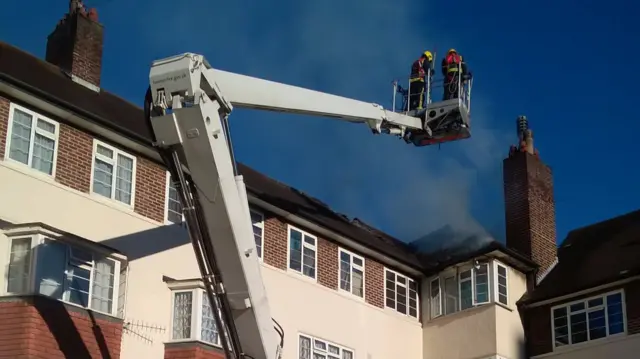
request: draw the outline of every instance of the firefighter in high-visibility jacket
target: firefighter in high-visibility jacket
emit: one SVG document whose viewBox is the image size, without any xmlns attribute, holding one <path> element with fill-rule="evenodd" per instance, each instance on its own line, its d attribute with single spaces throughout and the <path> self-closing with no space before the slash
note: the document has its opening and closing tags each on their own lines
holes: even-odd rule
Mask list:
<svg viewBox="0 0 640 359">
<path fill-rule="evenodd" d="M 411 69 L 409 93 L 409 110 L 422 109 L 424 105 L 425 95 L 426 78 L 433 75 L 432 66 L 433 56 L 430 51 L 425 51 L 420 57 L 420 58 L 413 62 Z"/>
<path fill-rule="evenodd" d="M 442 61 L 442 71 L 444 78 L 444 93 L 443 100 L 447 100 L 459 97 L 460 90 L 459 85 L 465 84 L 465 81 L 471 78 L 471 74 L 468 70 L 466 64 L 463 60 L 462 56 L 458 54 L 455 49 L 450 49 Z"/>
</svg>

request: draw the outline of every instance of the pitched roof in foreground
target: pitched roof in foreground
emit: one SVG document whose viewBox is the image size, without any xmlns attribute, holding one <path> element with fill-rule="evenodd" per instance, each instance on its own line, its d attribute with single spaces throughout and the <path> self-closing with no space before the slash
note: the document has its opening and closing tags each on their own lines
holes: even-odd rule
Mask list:
<svg viewBox="0 0 640 359">
<path fill-rule="evenodd" d="M 558 254 L 558 263 L 543 280 L 536 289 L 526 295 L 520 300 L 521 305 L 551 299 L 627 278 L 640 274 L 640 261 L 637 257 L 640 253 L 640 209 L 620 216 L 571 231 L 559 249 Z"/>
</svg>

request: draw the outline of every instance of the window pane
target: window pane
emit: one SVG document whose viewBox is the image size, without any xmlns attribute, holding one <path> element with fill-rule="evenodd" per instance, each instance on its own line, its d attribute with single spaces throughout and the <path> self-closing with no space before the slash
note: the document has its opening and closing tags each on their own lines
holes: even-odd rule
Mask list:
<svg viewBox="0 0 640 359">
<path fill-rule="evenodd" d="M 606 300 L 608 321 L 608 330 L 610 335 L 621 333 L 624 331 L 624 320 L 622 310 L 622 293 L 617 293 L 608 296 Z"/>
<path fill-rule="evenodd" d="M 364 286 L 363 277 L 363 272 L 359 269 L 355 269 L 354 267 L 352 274 L 352 281 L 353 279 L 352 288 L 352 293 L 357 296 L 362 297 L 363 297 L 363 284 Z"/>
<path fill-rule="evenodd" d="M 115 278 L 115 264 L 112 260 L 105 258 L 101 258 L 96 261 L 93 273 L 93 280 L 91 304 L 92 309 L 107 313 L 111 313 L 113 309 L 114 286 Z"/>
<path fill-rule="evenodd" d="M 343 350 L 343 354 L 342 359 L 353 359 L 353 354 L 352 352 L 347 350 Z"/>
<path fill-rule="evenodd" d="M 315 278 L 315 251 L 304 246 L 303 251 L 303 274 L 310 277 Z"/>
<path fill-rule="evenodd" d="M 467 309 L 472 307 L 473 305 L 472 280 L 471 282 L 471 270 L 460 273 L 461 280 L 460 285 L 460 300 L 461 310 Z"/>
<path fill-rule="evenodd" d="M 571 343 L 574 344 L 582 342 L 587 341 L 588 337 L 587 332 L 587 320 L 585 311 L 580 313 L 570 315 L 571 331 Z"/>
<path fill-rule="evenodd" d="M 439 284 L 439 278 L 431 282 L 430 294 L 431 318 L 441 315 L 441 300 Z"/>
<path fill-rule="evenodd" d="M 115 199 L 119 201 L 127 204 L 131 204 L 132 188 L 133 163 L 133 159 L 122 155 L 118 155 L 117 164 L 116 189 L 115 195 Z"/>
<path fill-rule="evenodd" d="M 351 256 L 347 253 L 340 251 L 340 288 L 347 291 L 351 291 Z"/>
<path fill-rule="evenodd" d="M 179 196 L 175 186 L 172 181 L 169 182 L 168 199 L 168 207 L 167 218 L 169 222 L 176 223 L 182 223 L 183 211 Z"/>
<path fill-rule="evenodd" d="M 450 277 L 445 279 L 445 314 L 449 314 L 454 313 L 458 311 L 458 289 L 457 282 L 455 277 Z"/>
<path fill-rule="evenodd" d="M 555 345 L 560 346 L 569 344 L 568 329 L 567 315 L 566 308 L 565 307 L 561 308 L 558 308 L 553 311 L 554 324 L 553 322 L 554 329 Z"/>
<path fill-rule="evenodd" d="M 250 213 L 251 216 L 254 239 L 256 245 L 257 253 L 258 257 L 262 258 L 262 254 L 263 248 L 262 244 L 263 240 L 263 220 L 262 215 L 252 211 Z"/>
<path fill-rule="evenodd" d="M 38 132 L 36 132 L 34 138 L 33 155 L 32 168 L 44 173 L 51 175 L 53 171 L 53 163 L 55 144 L 55 140 L 47 136 L 44 136 Z M 39 120 L 37 122 L 38 128 L 46 127 L 46 130 L 40 130 L 40 132 L 46 131 L 47 132 L 55 133 L 55 125 Z"/>
<path fill-rule="evenodd" d="M 218 344 L 220 339 L 218 331 L 216 325 L 214 315 L 212 308 L 209 303 L 209 299 L 205 291 L 202 294 L 202 313 L 201 336 L 201 340 L 209 343 Z"/>
<path fill-rule="evenodd" d="M 475 270 L 475 296 L 476 303 L 487 303 L 489 300 L 489 294 L 488 271 L 488 264 L 481 264 L 478 269 Z"/>
<path fill-rule="evenodd" d="M 307 337 L 301 336 L 299 338 L 299 359 L 311 359 L 311 339 Z"/>
<path fill-rule="evenodd" d="M 396 289 L 395 274 L 391 272 L 387 271 L 386 274 L 385 286 L 386 294 L 386 300 L 385 304 L 387 307 L 395 309 L 396 307 Z"/>
<path fill-rule="evenodd" d="M 32 125 L 32 116 L 15 108 L 13 115 L 13 124 L 11 130 L 11 135 L 9 153 L 9 158 L 24 164 L 28 164 Z"/>
<path fill-rule="evenodd" d="M 295 230 L 290 230 L 290 250 L 289 267 L 294 270 L 298 271 L 302 271 L 302 234 Z"/>
<path fill-rule="evenodd" d="M 589 330 L 589 339 L 592 340 L 602 338 L 607 335 L 606 331 L 605 310 L 603 309 L 593 311 L 588 313 L 589 324 L 588 322 Z"/>
<path fill-rule="evenodd" d="M 69 263 L 67 270 L 67 277 L 69 294 L 68 295 L 68 301 L 85 307 L 89 307 L 89 299 L 90 277 L 91 271 L 87 268 L 83 268 Z"/>
<path fill-rule="evenodd" d="M 192 304 L 192 292 L 180 292 L 174 294 L 173 322 L 172 339 L 186 339 L 191 337 L 191 326 Z"/>
<path fill-rule="evenodd" d="M 497 280 L 498 294 L 498 301 L 503 304 L 508 305 L 507 288 L 507 271 L 505 267 L 498 265 L 497 268 L 498 276 Z"/>
<path fill-rule="evenodd" d="M 60 300 L 63 299 L 64 289 L 64 284 L 66 276 L 67 257 L 68 247 L 63 243 L 48 239 L 45 239 L 43 243 L 38 246 L 38 256 L 36 282 L 36 291 L 43 295 Z"/>
<path fill-rule="evenodd" d="M 406 287 L 399 284 L 397 284 L 396 287 L 396 310 L 401 313 L 403 314 L 407 314 L 407 289 Z"/>
<path fill-rule="evenodd" d="M 98 194 L 109 198 L 111 197 L 113 174 L 113 166 L 109 163 L 103 161 L 97 158 L 96 158 L 94 162 L 94 170 L 93 187 L 93 191 Z"/>
<path fill-rule="evenodd" d="M 8 278 L 7 291 L 11 293 L 24 293 L 28 291 L 29 276 L 30 272 L 31 252 L 31 237 L 25 238 L 16 238 L 11 240 L 11 245 L 7 279 Z"/>
</svg>

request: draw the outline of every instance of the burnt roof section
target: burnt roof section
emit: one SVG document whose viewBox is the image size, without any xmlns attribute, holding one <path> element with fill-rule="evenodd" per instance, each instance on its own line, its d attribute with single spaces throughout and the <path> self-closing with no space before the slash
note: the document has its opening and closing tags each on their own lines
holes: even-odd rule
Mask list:
<svg viewBox="0 0 640 359">
<path fill-rule="evenodd" d="M 80 115 L 88 120 L 110 129 L 143 144 L 151 146 L 151 134 L 144 120 L 143 109 L 115 95 L 103 90 L 98 93 L 74 82 L 56 66 L 38 58 L 16 47 L 0 42 L 0 79 Z M 417 269 L 421 269 L 420 263 L 406 244 L 388 235 L 379 235 L 350 222 L 348 218 L 331 210 L 328 206 L 315 198 L 266 176 L 245 165 L 239 164 L 239 169 L 245 179 L 248 190 L 262 200 L 313 222 L 380 252 L 398 261 Z"/>
<path fill-rule="evenodd" d="M 640 274 L 640 262 L 638 258 L 640 254 L 640 209 L 620 216 L 571 231 L 559 249 L 558 254 L 558 263 L 539 285 L 536 289 L 522 298 L 519 303 L 526 304 L 558 297 Z"/>
</svg>

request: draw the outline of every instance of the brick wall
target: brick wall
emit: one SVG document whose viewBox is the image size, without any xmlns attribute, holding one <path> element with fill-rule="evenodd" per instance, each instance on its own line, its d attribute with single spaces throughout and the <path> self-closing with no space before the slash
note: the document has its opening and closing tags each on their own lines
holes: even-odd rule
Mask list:
<svg viewBox="0 0 640 359">
<path fill-rule="evenodd" d="M 282 270 L 286 270 L 287 268 L 288 233 L 287 224 L 272 214 L 264 213 L 264 231 L 263 258 L 265 263 Z"/>
<path fill-rule="evenodd" d="M 331 289 L 338 290 L 339 253 L 337 244 L 318 237 L 318 283 Z"/>
<path fill-rule="evenodd" d="M 61 122 L 59 128 L 58 151 L 56 169 L 56 181 L 64 185 L 84 193 L 90 193 L 91 168 L 93 159 L 93 138 L 88 134 Z"/>
<path fill-rule="evenodd" d="M 374 260 L 369 258 L 365 258 L 365 298 L 366 302 L 380 308 L 384 308 L 384 266 Z"/>
<path fill-rule="evenodd" d="M 135 211 L 142 215 L 160 222 L 164 222 L 165 214 L 166 189 L 167 185 L 166 179 L 167 177 L 166 171 L 163 167 L 142 157 L 137 158 L 135 201 Z"/>
<path fill-rule="evenodd" d="M 169 343 L 165 344 L 165 350 L 164 359 L 226 359 L 221 349 L 197 342 L 187 342 L 185 343 Z"/>
<path fill-rule="evenodd" d="M 541 273 L 553 263 L 557 255 L 555 213 L 555 205 L 553 191 L 553 179 L 551 169 L 536 157 L 524 152 L 514 152 L 503 163 L 506 234 L 507 246 L 514 249 L 530 258 L 541 266 L 540 271 Z"/>
<path fill-rule="evenodd" d="M 553 349 L 552 336 L 551 307 L 598 295 L 619 289 L 620 288 L 610 288 L 561 301 L 537 307 L 529 308 L 524 311 L 525 321 L 525 330 L 527 338 L 527 349 L 530 356 L 540 355 L 551 352 Z M 627 334 L 640 334 L 640 281 L 634 281 L 623 286 L 625 295 L 627 330 Z"/>
<path fill-rule="evenodd" d="M 4 297 L 0 303 L 0 358 L 13 359 L 30 359 L 40 358 L 55 359 L 78 358 L 103 358 L 118 359 L 120 355 L 122 328 L 122 321 L 114 318 L 100 315 L 44 297 Z"/>
</svg>

